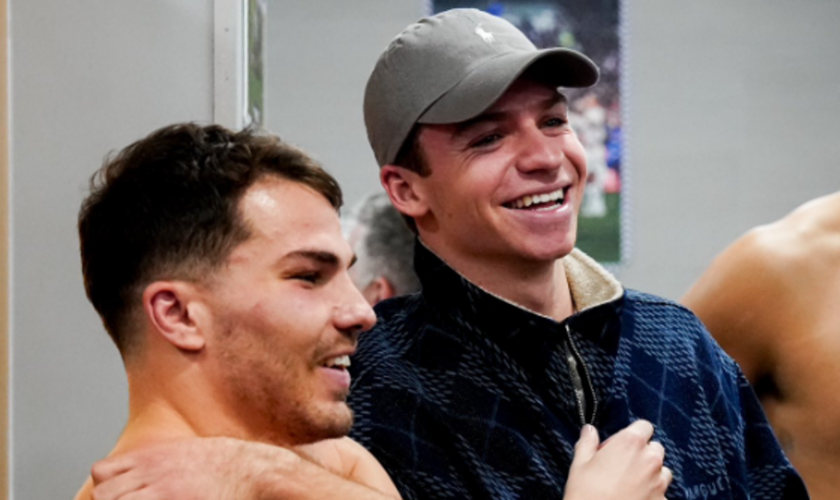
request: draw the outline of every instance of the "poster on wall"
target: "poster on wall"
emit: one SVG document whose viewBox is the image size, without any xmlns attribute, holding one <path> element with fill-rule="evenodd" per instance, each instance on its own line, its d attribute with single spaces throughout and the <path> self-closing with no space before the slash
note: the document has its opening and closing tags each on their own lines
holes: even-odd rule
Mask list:
<svg viewBox="0 0 840 500">
<path fill-rule="evenodd" d="M 622 196 L 621 83 L 620 0 L 506 0 L 502 1 L 460 0 L 437 0 L 430 3 L 433 13 L 460 7 L 476 8 L 504 18 L 519 28 L 538 48 L 563 47 L 577 50 L 587 55 L 599 66 L 601 73 L 599 83 L 588 89 L 562 89 L 570 104 L 570 121 L 585 149 L 589 173 L 579 219 L 577 247 L 602 263 L 616 264 L 622 261 Z"/>
</svg>

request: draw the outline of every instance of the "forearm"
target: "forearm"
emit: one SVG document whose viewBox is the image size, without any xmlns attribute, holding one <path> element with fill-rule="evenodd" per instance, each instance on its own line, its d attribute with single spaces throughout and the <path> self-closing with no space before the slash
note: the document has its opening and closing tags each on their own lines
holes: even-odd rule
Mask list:
<svg viewBox="0 0 840 500">
<path fill-rule="evenodd" d="M 343 478 L 312 462 L 290 449 L 227 438 L 199 438 L 168 442 L 146 447 L 98 462 L 92 469 L 92 476 L 96 485 L 94 497 L 98 500 L 123 500 L 141 490 L 147 500 L 294 500 L 323 499 L 332 497 L 353 500 L 385 500 L 393 498 Z"/>
</svg>

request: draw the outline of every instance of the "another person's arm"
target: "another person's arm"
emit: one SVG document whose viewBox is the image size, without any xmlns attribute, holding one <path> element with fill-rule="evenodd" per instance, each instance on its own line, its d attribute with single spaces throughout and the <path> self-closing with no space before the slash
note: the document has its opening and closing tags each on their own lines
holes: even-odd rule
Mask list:
<svg viewBox="0 0 840 500">
<path fill-rule="evenodd" d="M 389 495 L 340 476 L 288 449 L 269 445 L 226 438 L 194 438 L 154 445 L 98 462 L 92 469 L 92 477 L 96 486 L 91 497 L 95 500 L 268 500 L 341 498 L 349 500 L 392 500 L 399 497 L 396 493 Z"/>
<path fill-rule="evenodd" d="M 356 443 L 341 445 L 340 452 L 351 470 L 350 480 L 341 477 L 287 449 L 223 438 L 191 439 L 152 446 L 97 463 L 93 469 L 93 478 L 97 484 L 93 498 L 100 500 L 268 500 L 337 498 L 369 500 L 399 498 L 390 480 L 373 457 Z M 577 445 L 564 500 L 661 500 L 671 479 L 670 471 L 662 466 L 663 449 L 660 444 L 648 442 L 654 430 L 648 422 L 639 421 L 615 435 L 607 442 L 599 446 L 597 431 L 587 427 Z M 364 486 L 354 481 L 368 482 Z"/>
</svg>

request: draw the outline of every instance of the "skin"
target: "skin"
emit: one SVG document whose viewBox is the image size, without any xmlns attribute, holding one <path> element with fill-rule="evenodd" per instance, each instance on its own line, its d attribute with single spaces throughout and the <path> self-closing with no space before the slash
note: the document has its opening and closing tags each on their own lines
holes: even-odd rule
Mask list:
<svg viewBox="0 0 840 500">
<path fill-rule="evenodd" d="M 840 309 L 836 306 L 840 292 L 840 192 L 809 202 L 778 222 L 752 230 L 721 253 L 682 299 L 702 320 L 720 344 L 739 364 L 758 394 L 770 422 L 790 460 L 803 478 L 814 500 L 834 499 L 840 489 L 840 417 L 840 335 Z"/>
<path fill-rule="evenodd" d="M 252 235 L 233 249 L 223 266 L 195 281 L 160 281 L 149 284 L 142 295 L 142 346 L 126 358 L 130 397 L 130 412 L 127 427 L 110 455 L 115 461 L 94 467 L 91 478 L 75 498 L 143 499 L 154 472 L 134 470 L 145 455 L 131 456 L 132 451 L 149 450 L 145 458 L 163 464 L 158 474 L 170 474 L 178 464 L 156 459 L 155 450 L 164 455 L 168 445 L 190 437 L 226 437 L 255 442 L 262 461 L 280 464 L 300 476 L 310 475 L 340 491 L 348 487 L 352 498 L 377 498 L 374 490 L 398 499 L 396 488 L 376 460 L 363 448 L 344 436 L 352 424 L 352 413 L 345 401 L 349 386 L 347 371 L 324 367 L 328 359 L 353 353 L 360 333 L 375 324 L 374 313 L 347 275 L 354 255 L 342 235 L 337 213 L 322 195 L 301 184 L 268 175 L 246 190 L 238 208 Z M 211 484 L 238 471 L 218 471 L 209 478 Z M 219 491 L 239 495 L 246 482 Z M 286 498 L 323 498 L 306 491 Z M 359 497 L 351 494 L 360 487 L 341 478 L 366 485 Z M 235 449 L 241 441 L 228 440 L 224 446 Z M 120 476 L 119 482 L 105 481 Z"/>
</svg>

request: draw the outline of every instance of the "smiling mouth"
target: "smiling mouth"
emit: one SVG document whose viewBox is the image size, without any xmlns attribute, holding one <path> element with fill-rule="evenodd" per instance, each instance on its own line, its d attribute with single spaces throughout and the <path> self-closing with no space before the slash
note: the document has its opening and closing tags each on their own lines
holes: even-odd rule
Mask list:
<svg viewBox="0 0 840 500">
<path fill-rule="evenodd" d="M 321 365 L 323 367 L 337 370 L 344 371 L 349 368 L 351 364 L 349 355 L 343 355 L 326 359 Z"/>
<path fill-rule="evenodd" d="M 527 195 L 512 201 L 503 204 L 504 207 L 509 209 L 526 210 L 546 211 L 555 209 L 561 206 L 565 200 L 566 192 L 563 188 L 547 193 L 532 195 Z"/>
</svg>

